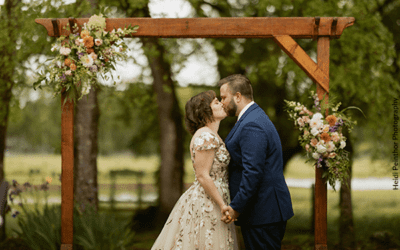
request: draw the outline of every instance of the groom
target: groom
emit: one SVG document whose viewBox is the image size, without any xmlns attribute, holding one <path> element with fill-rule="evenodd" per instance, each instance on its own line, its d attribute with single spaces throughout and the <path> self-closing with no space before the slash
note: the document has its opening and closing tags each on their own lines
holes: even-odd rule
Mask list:
<svg viewBox="0 0 400 250">
<path fill-rule="evenodd" d="M 222 79 L 218 83 L 220 89 L 221 101 L 228 116 L 238 116 L 237 122 L 225 140 L 226 146 L 231 156 L 229 167 L 229 186 L 232 201 L 224 213 L 228 211 L 232 220 L 237 219 L 236 225 L 240 225 L 247 250 L 274 249 L 281 249 L 281 242 L 285 232 L 287 220 L 294 216 L 293 212 L 290 194 L 283 175 L 283 165 L 281 141 L 275 127 L 266 114 L 253 100 L 253 91 L 249 79 L 243 75 L 235 74 Z M 221 220 L 229 222 L 228 216 L 222 216 Z"/>
</svg>

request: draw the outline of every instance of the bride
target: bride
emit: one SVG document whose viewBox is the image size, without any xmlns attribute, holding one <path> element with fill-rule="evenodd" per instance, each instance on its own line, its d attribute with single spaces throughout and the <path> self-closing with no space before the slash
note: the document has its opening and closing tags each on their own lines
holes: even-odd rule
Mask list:
<svg viewBox="0 0 400 250">
<path fill-rule="evenodd" d="M 214 91 L 210 90 L 201 93 L 193 97 L 186 103 L 185 110 L 185 120 L 188 131 L 193 135 L 190 145 L 191 158 L 195 174 L 195 181 L 191 186 L 179 199 L 170 214 L 168 219 L 161 232 L 151 249 L 155 250 L 186 249 L 190 250 L 201 249 L 238 249 L 236 237 L 235 227 L 231 220 L 226 219 L 229 215 L 224 216 L 223 212 L 226 208 L 230 201 L 228 182 L 228 165 L 230 160 L 230 156 L 223 141 L 218 134 L 220 122 L 227 116 L 222 104 L 218 100 Z M 221 222 L 221 217 L 224 217 L 227 223 Z"/>
</svg>

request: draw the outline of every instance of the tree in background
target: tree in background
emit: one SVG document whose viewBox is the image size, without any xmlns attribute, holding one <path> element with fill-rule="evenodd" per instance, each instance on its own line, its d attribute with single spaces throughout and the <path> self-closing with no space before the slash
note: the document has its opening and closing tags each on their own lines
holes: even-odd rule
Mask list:
<svg viewBox="0 0 400 250">
<path fill-rule="evenodd" d="M 100 112 L 98 102 L 98 89 L 92 87 L 88 95 L 79 100 L 75 106 L 74 121 L 74 201 L 78 204 L 81 211 L 85 211 L 85 207 L 92 204 L 97 212 L 98 208 L 98 194 L 97 171 L 98 137 L 98 127 Z M 77 0 L 76 5 L 81 7 L 84 6 L 84 11 L 74 13 L 80 17 L 89 17 L 94 14 L 99 14 L 94 11 L 96 11 L 98 4 L 97 0 Z"/>
<path fill-rule="evenodd" d="M 43 29 L 37 26 L 33 19 L 54 14 L 55 10 L 54 6 L 50 4 L 50 1 L 35 1 L 5 0 L 3 5 L 0 6 L 0 68 L 1 66 L 0 75 L 0 182 L 4 180 L 4 154 L 6 150 L 6 140 L 8 121 L 10 106 L 16 103 L 13 97 L 13 90 L 27 87 L 31 73 L 30 65 L 40 60 L 38 55 L 46 53 L 46 50 L 50 50 L 46 36 L 41 36 Z"/>
<path fill-rule="evenodd" d="M 161 40 L 154 38 L 143 38 L 139 40 L 143 44 L 142 48 L 147 59 L 153 81 L 153 90 L 156 96 L 158 110 L 157 114 L 160 133 L 160 165 L 158 177 L 159 189 L 159 207 L 157 215 L 157 220 L 160 224 L 167 219 L 168 215 L 183 192 L 184 156 L 183 148 L 185 131 L 184 132 L 182 115 L 176 95 L 175 84 L 172 77 L 171 63 L 168 59 L 167 52 Z M 124 0 L 107 2 L 109 6 L 117 6 L 122 13 L 127 17 L 150 17 L 150 12 L 148 6 L 148 0 L 138 1 L 133 2 Z"/>
</svg>

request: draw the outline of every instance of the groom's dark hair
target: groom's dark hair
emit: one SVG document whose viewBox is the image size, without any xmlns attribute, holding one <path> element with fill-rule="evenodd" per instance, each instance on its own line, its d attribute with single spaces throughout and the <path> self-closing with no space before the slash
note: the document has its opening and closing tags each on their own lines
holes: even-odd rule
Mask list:
<svg viewBox="0 0 400 250">
<path fill-rule="evenodd" d="M 185 121 L 187 129 L 190 133 L 192 135 L 200 128 L 205 126 L 208 122 L 212 122 L 214 121 L 212 109 L 210 105 L 216 97 L 216 93 L 212 90 L 207 90 L 209 91 L 202 92 L 194 96 L 186 103 L 185 108 Z"/>
<path fill-rule="evenodd" d="M 220 87 L 225 84 L 227 83 L 229 86 L 232 95 L 236 94 L 238 91 L 243 96 L 250 100 L 253 100 L 253 91 L 250 80 L 245 76 L 240 74 L 233 74 L 222 79 L 218 82 L 218 86 Z"/>
</svg>

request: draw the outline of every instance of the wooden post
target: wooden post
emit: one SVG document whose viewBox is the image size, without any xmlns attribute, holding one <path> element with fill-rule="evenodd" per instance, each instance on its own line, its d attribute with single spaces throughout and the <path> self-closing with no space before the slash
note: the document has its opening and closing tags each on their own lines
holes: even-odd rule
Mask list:
<svg viewBox="0 0 400 250">
<path fill-rule="evenodd" d="M 62 109 L 61 120 L 62 133 L 61 138 L 61 154 L 62 162 L 61 185 L 61 194 L 62 198 L 61 205 L 61 221 L 62 225 L 61 230 L 61 250 L 72 250 L 73 242 L 73 213 L 74 209 L 73 188 L 73 179 L 74 157 L 74 105 L 73 101 L 69 100 L 65 102 L 66 92 L 62 91 L 61 105 Z"/>
<path fill-rule="evenodd" d="M 316 168 L 315 183 L 315 250 L 323 250 L 328 249 L 327 246 L 327 185 L 325 181 L 322 177 L 323 172 L 322 168 Z M 329 37 L 318 37 L 317 51 L 317 55 L 318 67 L 326 74 L 324 75 L 328 77 L 327 81 L 329 90 L 329 54 L 330 42 Z M 328 93 L 317 83 L 317 93 L 320 100 L 326 92 L 325 100 L 328 101 Z M 326 110 L 326 114 L 329 112 Z"/>
</svg>

